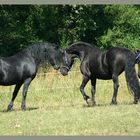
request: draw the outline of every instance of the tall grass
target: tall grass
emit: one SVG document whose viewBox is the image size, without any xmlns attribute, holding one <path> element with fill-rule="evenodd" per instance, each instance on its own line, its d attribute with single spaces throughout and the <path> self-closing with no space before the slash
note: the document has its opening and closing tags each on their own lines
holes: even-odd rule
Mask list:
<svg viewBox="0 0 140 140">
<path fill-rule="evenodd" d="M 97 83 L 96 100 L 97 106 L 93 107 L 87 107 L 86 103 L 85 103 L 79 90 L 79 87 L 81 83 L 82 77 L 81 73 L 79 71 L 79 64 L 75 64 L 75 65 L 69 75 L 64 77 L 56 71 L 51 69 L 45 74 L 39 73 L 30 85 L 29 90 L 27 96 L 27 111 L 23 112 L 20 108 L 21 104 L 21 96 L 22 88 L 20 91 L 15 101 L 14 108 L 14 112 L 4 112 L 11 98 L 14 86 L 8 87 L 0 86 L 0 135 L 140 135 L 140 105 L 132 105 L 133 97 L 129 93 L 126 84 L 125 79 L 123 74 L 119 77 L 120 85 L 118 93 L 118 106 L 110 105 L 111 100 L 113 92 L 113 84 L 111 80 L 98 80 Z M 85 89 L 86 93 L 90 96 L 90 81 Z"/>
</svg>

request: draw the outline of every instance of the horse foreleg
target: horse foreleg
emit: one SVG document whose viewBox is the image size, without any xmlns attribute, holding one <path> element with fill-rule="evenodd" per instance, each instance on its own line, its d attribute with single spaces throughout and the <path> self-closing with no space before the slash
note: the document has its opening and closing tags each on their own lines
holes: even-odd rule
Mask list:
<svg viewBox="0 0 140 140">
<path fill-rule="evenodd" d="M 83 78 L 82 83 L 80 87 L 80 91 L 84 99 L 87 103 L 88 105 L 88 102 L 89 96 L 86 95 L 84 89 L 89 80 L 89 77 L 85 76 L 83 76 Z"/>
<path fill-rule="evenodd" d="M 112 77 L 114 85 L 114 91 L 111 104 L 117 104 L 117 94 L 119 86 L 118 77 L 118 76 L 113 75 Z"/>
<path fill-rule="evenodd" d="M 7 111 L 12 111 L 13 109 L 13 107 L 14 101 L 17 95 L 20 88 L 22 84 L 17 84 L 15 87 L 14 92 L 13 90 L 13 95 L 10 103 L 7 108 Z"/>
<path fill-rule="evenodd" d="M 21 106 L 22 110 L 26 110 L 26 97 L 28 89 L 29 86 L 32 80 L 32 78 L 29 78 L 25 81 L 22 94 L 22 102 Z"/>
</svg>

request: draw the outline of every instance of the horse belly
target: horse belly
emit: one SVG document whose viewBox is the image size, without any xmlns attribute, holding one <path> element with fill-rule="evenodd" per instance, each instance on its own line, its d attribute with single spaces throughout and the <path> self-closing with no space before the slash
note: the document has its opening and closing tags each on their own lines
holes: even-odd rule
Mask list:
<svg viewBox="0 0 140 140">
<path fill-rule="evenodd" d="M 6 77 L 8 78 L 4 78 L 0 79 L 0 85 L 8 86 L 17 84 L 21 82 L 22 81 L 18 78 L 14 77 Z"/>
<path fill-rule="evenodd" d="M 9 85 L 13 85 L 17 84 L 21 82 L 21 80 L 20 76 L 21 78 L 20 74 L 14 71 L 10 70 L 11 71 L 6 72 L 8 71 L 0 71 L 0 85 L 9 86 Z"/>
<path fill-rule="evenodd" d="M 112 75 L 109 73 L 102 73 L 95 71 L 97 72 L 92 72 L 92 77 L 96 77 L 97 79 L 108 80 L 112 79 Z"/>
<path fill-rule="evenodd" d="M 98 79 L 108 80 L 112 79 L 112 75 L 106 67 L 106 69 L 104 68 L 105 69 L 100 69 L 96 68 L 95 70 L 95 67 L 92 71 L 92 75 L 96 77 Z"/>
<path fill-rule="evenodd" d="M 97 75 L 97 79 L 108 80 L 112 79 L 112 76 L 110 75 Z"/>
</svg>

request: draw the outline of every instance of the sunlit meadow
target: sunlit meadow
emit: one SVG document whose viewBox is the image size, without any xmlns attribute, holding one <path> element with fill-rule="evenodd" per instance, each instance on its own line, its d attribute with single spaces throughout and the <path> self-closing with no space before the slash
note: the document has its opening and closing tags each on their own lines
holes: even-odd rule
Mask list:
<svg viewBox="0 0 140 140">
<path fill-rule="evenodd" d="M 97 82 L 96 101 L 97 105 L 93 107 L 88 107 L 83 99 L 79 89 L 80 83 L 81 85 L 82 76 L 79 70 L 79 64 L 75 64 L 68 76 L 63 76 L 58 72 L 50 68 L 46 73 L 42 73 L 42 69 L 38 74 L 31 84 L 27 96 L 27 111 L 22 111 L 20 107 L 21 105 L 21 96 L 22 88 L 20 91 L 15 101 L 14 107 L 14 111 L 10 112 L 5 111 L 9 102 L 11 98 L 14 86 L 8 87 L 0 86 L 0 135 L 24 135 L 28 136 L 35 135 L 43 135 L 47 136 L 54 135 L 140 135 L 140 104 L 136 105 L 132 105 L 133 99 L 132 95 L 129 92 L 127 88 L 124 73 L 119 77 L 120 85 L 118 93 L 118 105 L 110 105 L 111 100 L 113 92 L 113 84 L 111 80 L 105 80 L 107 81 L 99 80 Z M 91 97 L 90 90 L 90 81 L 85 89 L 86 93 Z"/>
</svg>

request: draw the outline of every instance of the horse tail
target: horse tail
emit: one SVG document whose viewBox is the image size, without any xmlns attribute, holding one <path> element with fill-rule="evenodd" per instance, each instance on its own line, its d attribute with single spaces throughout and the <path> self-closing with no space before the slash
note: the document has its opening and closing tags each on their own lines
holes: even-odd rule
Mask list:
<svg viewBox="0 0 140 140">
<path fill-rule="evenodd" d="M 140 87 L 138 79 L 136 73 L 135 67 L 135 63 L 136 59 L 135 61 L 135 56 L 132 52 L 128 51 L 126 56 L 127 58 L 126 57 L 125 71 L 125 75 L 128 88 L 131 94 L 132 93 L 134 96 L 134 103 L 137 103 L 139 98 L 140 98 Z"/>
</svg>

